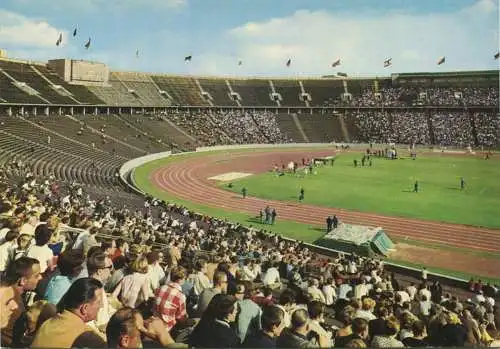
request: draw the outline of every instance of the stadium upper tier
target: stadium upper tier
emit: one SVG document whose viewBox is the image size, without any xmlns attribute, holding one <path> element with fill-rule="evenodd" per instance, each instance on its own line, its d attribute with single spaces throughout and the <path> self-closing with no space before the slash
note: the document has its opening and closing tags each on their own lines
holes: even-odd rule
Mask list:
<svg viewBox="0 0 500 349">
<path fill-rule="evenodd" d="M 83 77 L 73 80 L 67 76 L 77 70 L 72 66 L 64 73 L 46 65 L 4 59 L 0 59 L 0 104 L 18 104 L 131 107 L 149 107 L 186 106 L 207 107 L 211 106 L 224 107 L 380 107 L 443 106 L 498 107 L 498 71 L 473 72 L 465 73 L 394 74 L 390 77 L 376 78 L 297 78 L 293 79 L 273 78 L 235 78 L 180 76 L 140 73 L 106 72 L 106 78 L 101 84 Z"/>
</svg>

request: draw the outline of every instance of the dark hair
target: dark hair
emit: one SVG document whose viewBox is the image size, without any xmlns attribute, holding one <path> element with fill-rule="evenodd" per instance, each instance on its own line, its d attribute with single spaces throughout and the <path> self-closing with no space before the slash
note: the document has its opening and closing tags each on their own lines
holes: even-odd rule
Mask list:
<svg viewBox="0 0 500 349">
<path fill-rule="evenodd" d="M 39 246 L 43 246 L 47 244 L 49 242 L 52 235 L 52 232 L 47 225 L 48 224 L 41 224 L 36 227 L 34 236 L 36 245 Z"/>
<path fill-rule="evenodd" d="M 264 306 L 261 317 L 261 323 L 263 331 L 272 331 L 274 326 L 278 326 L 282 323 L 284 316 L 284 312 L 280 307 L 274 306 L 268 305 L 270 306 Z"/>
<path fill-rule="evenodd" d="M 9 264 L 6 270 L 4 278 L 3 278 L 6 284 L 11 285 L 17 284 L 22 277 L 27 277 L 32 270 L 33 265 L 41 263 L 37 259 L 28 257 L 20 257 L 20 258 L 10 263 Z"/>
<path fill-rule="evenodd" d="M 201 271 L 206 264 L 208 262 L 205 259 L 202 258 L 198 259 L 195 263 L 195 270 L 200 271 Z"/>
<path fill-rule="evenodd" d="M 46 212 L 45 212 L 41 214 L 40 213 L 39 220 L 41 222 L 47 222 L 50 217 L 50 213 Z"/>
<path fill-rule="evenodd" d="M 12 205 L 10 203 L 6 202 L 0 202 L 0 213 L 6 213 L 12 209 Z"/>
<path fill-rule="evenodd" d="M 422 336 L 425 330 L 425 324 L 424 322 L 420 320 L 417 320 L 413 322 L 412 327 L 412 331 L 415 337 L 416 336 Z"/>
<path fill-rule="evenodd" d="M 124 243 L 125 245 L 125 240 L 121 238 L 119 238 L 114 242 L 116 243 L 116 247 L 119 248 L 123 247 Z"/>
<path fill-rule="evenodd" d="M 261 292 L 262 290 L 262 292 L 265 297 L 272 296 L 272 289 L 268 286 L 263 286 Z"/>
<path fill-rule="evenodd" d="M 368 322 L 366 319 L 362 318 L 356 318 L 354 319 L 353 320 L 351 326 L 353 334 L 361 335 L 368 327 Z"/>
<path fill-rule="evenodd" d="M 389 315 L 389 312 L 387 308 L 383 306 L 380 306 L 376 312 L 378 317 L 381 318 L 385 317 Z"/>
<path fill-rule="evenodd" d="M 77 271 L 81 271 L 81 267 L 85 259 L 84 260 L 83 251 L 79 250 L 68 249 L 60 255 L 57 262 L 57 266 L 59 270 L 61 275 L 65 276 L 72 277 L 76 276 Z"/>
<path fill-rule="evenodd" d="M 107 325 L 106 330 L 107 343 L 109 348 L 117 348 L 119 343 L 120 336 L 125 335 L 129 335 L 133 334 L 133 331 L 138 331 L 135 317 L 139 312 L 139 311 L 129 307 L 125 307 L 116 311 L 110 319 Z"/>
<path fill-rule="evenodd" d="M 72 284 L 66 293 L 62 298 L 58 304 L 58 310 L 61 311 L 65 310 L 76 309 L 80 306 L 84 304 L 89 303 L 96 297 L 96 290 L 101 289 L 103 286 L 100 281 L 90 277 L 78 279 Z"/>
<path fill-rule="evenodd" d="M 209 320 L 217 319 L 222 320 L 226 319 L 228 315 L 232 313 L 236 304 L 236 297 L 224 294 L 216 294 L 212 299 L 208 305 L 206 311 L 202 314 L 202 319 Z"/>
<path fill-rule="evenodd" d="M 296 302 L 296 292 L 291 289 L 285 289 L 281 294 L 279 298 L 279 304 L 282 305 L 291 304 Z"/>
<path fill-rule="evenodd" d="M 93 246 L 89 248 L 86 255 L 87 259 L 91 257 L 94 254 L 99 252 L 103 252 L 104 254 L 104 251 L 101 246 Z"/>
<path fill-rule="evenodd" d="M 113 244 L 112 245 L 113 240 L 108 239 L 101 241 L 101 247 L 104 251 L 110 248 L 112 248 Z"/>
<path fill-rule="evenodd" d="M 100 269 L 105 267 L 105 262 L 106 256 L 103 250 L 99 249 L 100 250 L 97 250 L 87 257 L 87 265 L 88 275 L 90 276 L 97 272 Z"/>
<path fill-rule="evenodd" d="M 113 266 L 115 270 L 118 270 L 124 268 L 127 264 L 127 258 L 124 256 L 121 255 L 113 259 Z"/>
<path fill-rule="evenodd" d="M 315 319 L 321 316 L 321 314 L 324 314 L 325 312 L 325 306 L 322 302 L 318 301 L 313 301 L 308 304 L 308 312 L 311 319 Z"/>
<path fill-rule="evenodd" d="M 227 279 L 227 274 L 224 272 L 220 271 L 216 271 L 214 274 L 213 279 L 213 284 L 215 285 L 219 285 L 223 282 L 221 281 Z"/>
<path fill-rule="evenodd" d="M 5 241 L 8 242 L 15 240 L 19 236 L 19 232 L 14 230 L 10 230 L 6 233 L 5 237 Z"/>
</svg>

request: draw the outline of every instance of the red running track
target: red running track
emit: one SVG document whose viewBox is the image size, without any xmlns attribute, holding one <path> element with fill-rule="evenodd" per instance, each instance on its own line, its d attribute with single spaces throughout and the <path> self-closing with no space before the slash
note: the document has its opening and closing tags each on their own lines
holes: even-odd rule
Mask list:
<svg viewBox="0 0 500 349">
<path fill-rule="evenodd" d="M 389 236 L 418 240 L 429 243 L 441 243 L 453 246 L 491 252 L 500 252 L 500 230 L 489 229 L 463 225 L 386 216 L 376 214 L 359 212 L 337 208 L 329 208 L 291 202 L 276 201 L 250 197 L 244 199 L 235 194 L 216 187 L 214 182 L 207 178 L 229 172 L 242 172 L 257 173 L 269 170 L 272 164 L 285 164 L 292 160 L 300 162 L 302 157 L 307 157 L 331 155 L 331 151 L 298 152 L 291 151 L 268 152 L 234 153 L 210 155 L 183 159 L 158 169 L 151 174 L 150 180 L 157 186 L 179 198 L 207 206 L 218 207 L 247 214 L 252 217 L 258 215 L 259 210 L 268 205 L 277 209 L 278 219 L 289 220 L 319 226 L 325 226 L 326 217 L 336 213 L 342 221 L 351 224 L 382 227 Z"/>
</svg>

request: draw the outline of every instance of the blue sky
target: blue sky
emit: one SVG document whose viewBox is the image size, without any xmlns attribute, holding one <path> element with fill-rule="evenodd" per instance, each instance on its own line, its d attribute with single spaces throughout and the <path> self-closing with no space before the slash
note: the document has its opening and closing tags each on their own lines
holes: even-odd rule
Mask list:
<svg viewBox="0 0 500 349">
<path fill-rule="evenodd" d="M 69 58 L 94 60 L 106 63 L 113 70 L 212 75 L 300 75 L 317 76 L 342 71 L 351 75 L 372 76 L 399 72 L 498 69 L 498 62 L 492 59 L 499 46 L 499 0 L 250 0 L 0 0 L 0 48 L 5 49 L 10 57 L 45 61 L 52 58 Z M 383 68 L 383 60 L 392 56 L 393 67 Z M 63 32 L 63 44 L 56 48 L 55 43 L 60 32 Z M 446 65 L 437 66 L 436 61 L 443 56 L 447 57 Z M 82 47 L 89 37 L 93 39 L 90 49 L 86 50 Z M 330 66 L 337 58 L 341 58 L 341 66 L 334 69 Z M 189 64 L 183 61 L 184 55 L 192 55 L 193 59 Z M 75 25 L 79 30 L 76 38 L 70 37 Z M 285 63 L 289 56 L 292 60 L 292 67 L 286 68 Z M 137 49 L 140 53 L 139 58 L 134 55 Z"/>
</svg>

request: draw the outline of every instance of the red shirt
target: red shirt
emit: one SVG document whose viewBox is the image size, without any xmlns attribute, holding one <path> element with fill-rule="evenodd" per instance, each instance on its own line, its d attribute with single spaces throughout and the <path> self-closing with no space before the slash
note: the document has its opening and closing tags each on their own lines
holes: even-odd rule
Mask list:
<svg viewBox="0 0 500 349">
<path fill-rule="evenodd" d="M 155 305 L 155 314 L 160 317 L 161 317 L 165 324 L 168 331 L 172 329 L 178 321 L 187 317 L 186 306 L 186 297 L 182 292 L 181 286 L 177 283 L 171 282 L 170 283 L 159 288 L 156 294 Z"/>
</svg>

